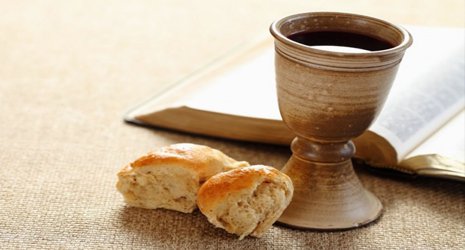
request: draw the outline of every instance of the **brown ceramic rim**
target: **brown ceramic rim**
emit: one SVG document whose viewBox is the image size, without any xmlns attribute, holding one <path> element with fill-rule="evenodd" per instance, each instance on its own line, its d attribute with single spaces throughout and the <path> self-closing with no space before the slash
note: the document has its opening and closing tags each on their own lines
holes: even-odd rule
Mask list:
<svg viewBox="0 0 465 250">
<path fill-rule="evenodd" d="M 388 67 L 391 65 L 399 63 L 405 50 L 412 44 L 413 40 L 411 35 L 406 29 L 383 20 L 367 16 L 355 14 L 338 12 L 309 12 L 292 15 L 282 18 L 272 23 L 270 27 L 270 32 L 275 37 L 277 52 L 297 62 L 317 66 L 335 68 L 349 68 L 353 69 L 360 66 L 352 67 L 351 63 L 355 60 L 359 62 L 366 61 L 366 66 L 376 68 Z M 357 53 L 343 52 L 337 52 L 317 49 L 294 41 L 281 32 L 284 25 L 290 25 L 292 21 L 312 20 L 318 18 L 335 19 L 339 18 L 343 19 L 346 18 L 354 21 L 359 28 L 372 26 L 373 27 L 383 27 L 388 31 L 400 38 L 398 42 L 390 40 L 385 40 L 393 46 L 388 49 Z M 324 27 L 329 31 L 335 31 L 356 32 L 348 28 L 340 27 Z M 307 60 L 302 54 L 313 55 L 314 59 Z M 358 33 L 371 36 L 371 34 L 359 31 Z M 288 35 L 304 31 L 304 29 L 298 30 Z M 301 52 L 296 53 L 296 50 Z"/>
<path fill-rule="evenodd" d="M 380 56 L 400 52 L 408 48 L 412 44 L 413 40 L 411 35 L 406 29 L 383 20 L 363 15 L 339 12 L 307 12 L 288 16 L 273 22 L 270 28 L 271 34 L 279 41 L 283 43 L 309 52 L 323 55 L 334 56 L 336 55 L 354 57 Z M 367 23 L 378 24 L 394 28 L 402 37 L 401 43 L 396 45 L 393 47 L 388 49 L 375 51 L 357 53 L 343 52 L 335 52 L 317 49 L 294 41 L 290 39 L 281 33 L 280 29 L 282 25 L 293 20 L 309 18 L 307 19 L 323 17 L 338 17 L 340 16 L 344 16 L 367 21 Z"/>
</svg>

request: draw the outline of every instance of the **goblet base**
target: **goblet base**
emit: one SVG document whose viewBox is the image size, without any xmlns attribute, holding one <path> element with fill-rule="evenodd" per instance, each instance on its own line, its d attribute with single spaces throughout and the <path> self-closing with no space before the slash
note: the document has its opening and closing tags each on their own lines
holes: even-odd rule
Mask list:
<svg viewBox="0 0 465 250">
<path fill-rule="evenodd" d="M 367 224 L 377 219 L 382 213 L 382 205 L 378 198 L 365 189 L 354 172 L 352 164 L 350 160 L 334 163 L 324 163 L 307 161 L 293 155 L 285 166 L 282 171 L 292 178 L 294 185 L 294 194 L 292 202 L 284 212 L 278 221 L 287 226 L 302 229 L 335 230 L 349 229 L 359 227 Z"/>
</svg>

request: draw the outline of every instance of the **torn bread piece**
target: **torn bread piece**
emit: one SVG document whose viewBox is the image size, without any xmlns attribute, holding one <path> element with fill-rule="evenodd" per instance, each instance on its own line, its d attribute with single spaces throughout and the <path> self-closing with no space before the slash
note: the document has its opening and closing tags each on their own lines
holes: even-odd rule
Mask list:
<svg viewBox="0 0 465 250">
<path fill-rule="evenodd" d="M 294 188 L 291 180 L 288 176 L 276 169 L 271 167 L 260 165 L 256 165 L 233 170 L 215 175 L 204 183 L 199 190 L 197 203 L 200 210 L 208 219 L 213 225 L 224 229 L 228 232 L 238 235 L 242 239 L 248 235 L 256 237 L 261 237 L 272 225 L 280 216 L 289 204 L 292 198 Z"/>
<path fill-rule="evenodd" d="M 247 162 L 234 160 L 220 151 L 206 146 L 187 143 L 181 143 L 164 147 L 156 151 L 143 156 L 138 159 L 124 168 L 117 174 L 118 178 L 117 187 L 118 191 L 122 193 L 127 204 L 131 206 L 151 209 L 162 208 L 174 210 L 186 213 L 192 212 L 196 207 L 197 193 L 201 183 L 202 183 L 215 174 L 237 168 L 249 166 Z"/>
</svg>

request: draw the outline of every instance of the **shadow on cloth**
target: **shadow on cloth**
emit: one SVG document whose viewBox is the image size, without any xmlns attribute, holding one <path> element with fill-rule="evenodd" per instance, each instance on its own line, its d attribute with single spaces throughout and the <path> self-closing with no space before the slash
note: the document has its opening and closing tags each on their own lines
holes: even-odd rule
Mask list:
<svg viewBox="0 0 465 250">
<path fill-rule="evenodd" d="M 228 233 L 222 229 L 216 228 L 201 214 L 199 210 L 195 210 L 192 214 L 188 214 L 164 209 L 147 209 L 125 206 L 119 210 L 118 219 L 119 227 L 130 234 L 130 238 L 134 240 L 156 244 L 161 246 L 180 245 L 188 246 L 192 245 L 201 245 L 208 241 L 214 246 L 215 242 L 222 242 L 229 241 L 233 242 L 237 241 L 238 236 Z M 249 237 L 247 241 L 259 241 L 259 239 Z"/>
<path fill-rule="evenodd" d="M 381 171 L 359 163 L 354 164 L 358 175 L 364 184 L 366 188 L 374 192 L 383 203 L 385 216 L 403 214 L 398 218 L 401 219 L 404 215 L 407 221 L 415 217 L 418 219 L 420 214 L 438 217 L 443 217 L 444 222 L 449 221 L 453 224 L 457 222 L 463 221 L 463 215 L 465 211 L 465 182 L 427 177 L 413 176 L 400 173 L 396 171 Z M 427 217 L 421 219 L 432 219 Z"/>
</svg>

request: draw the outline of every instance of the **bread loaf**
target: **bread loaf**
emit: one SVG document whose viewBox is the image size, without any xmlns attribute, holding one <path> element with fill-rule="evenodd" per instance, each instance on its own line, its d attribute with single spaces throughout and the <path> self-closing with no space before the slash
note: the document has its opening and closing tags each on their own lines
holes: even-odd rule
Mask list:
<svg viewBox="0 0 465 250">
<path fill-rule="evenodd" d="M 126 202 L 131 206 L 152 209 L 161 208 L 170 209 L 186 213 L 192 212 L 196 207 L 197 194 L 200 184 L 212 176 L 218 173 L 241 167 L 248 166 L 247 162 L 234 160 L 220 151 L 206 146 L 186 143 L 182 143 L 165 147 L 141 157 L 125 167 L 117 174 L 118 180 L 116 187 L 123 195 Z"/>
<path fill-rule="evenodd" d="M 237 234 L 241 239 L 248 235 L 260 237 L 265 233 L 280 216 L 290 202 L 293 194 L 293 187 L 291 179 L 286 175 L 278 170 L 271 167 L 260 165 L 256 165 L 233 170 L 215 175 L 204 183 L 201 187 L 198 194 L 198 206 L 201 212 L 207 217 L 210 222 L 216 226 L 224 229 L 230 233 Z"/>
</svg>

